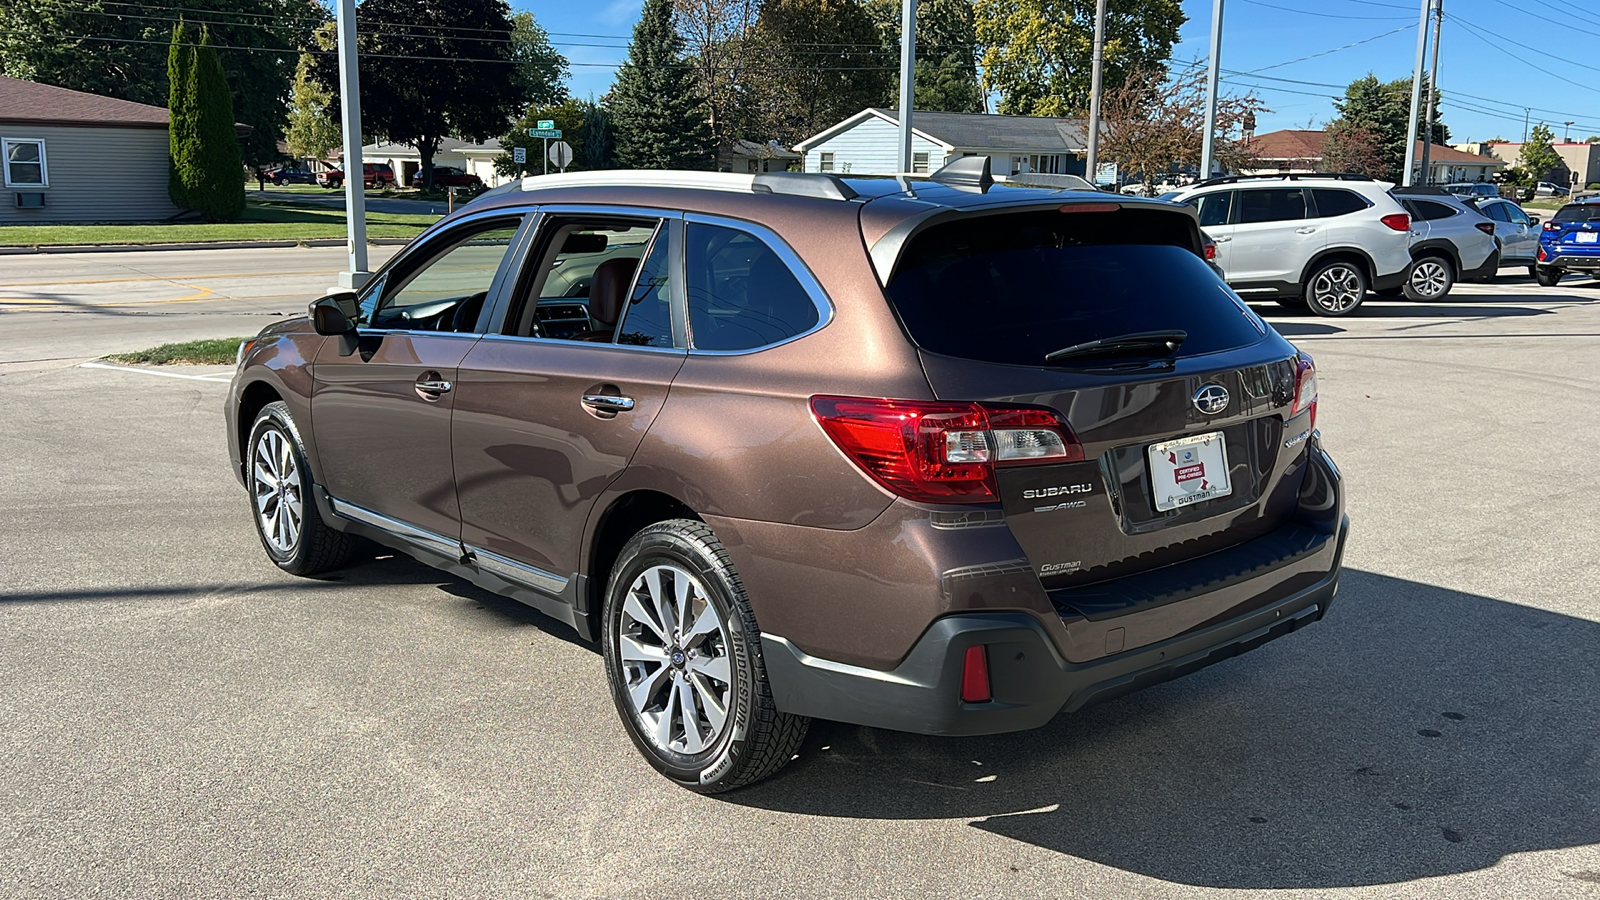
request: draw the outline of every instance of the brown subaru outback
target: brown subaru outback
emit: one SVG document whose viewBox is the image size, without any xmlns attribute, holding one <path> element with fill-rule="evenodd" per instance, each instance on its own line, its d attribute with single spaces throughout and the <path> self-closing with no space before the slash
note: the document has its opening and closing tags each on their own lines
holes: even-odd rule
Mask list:
<svg viewBox="0 0 1600 900">
<path fill-rule="evenodd" d="M 229 445 L 267 555 L 286 571 L 306 575 L 341 566 L 361 535 L 539 609 L 600 643 L 613 700 L 631 740 L 671 780 L 703 792 L 732 789 L 771 774 L 795 754 L 811 716 L 926 734 L 973 735 L 1036 728 L 1056 715 L 1224 660 L 1323 617 L 1334 595 L 1345 531 L 1339 475 L 1315 431 L 1317 392 L 1313 364 L 1258 317 L 1207 267 L 1193 209 L 1149 200 L 993 185 L 985 158 L 966 158 L 927 179 L 842 179 L 824 174 L 584 173 L 534 178 L 488 193 L 417 238 L 357 294 L 332 295 L 243 345 L 227 403 Z"/>
</svg>

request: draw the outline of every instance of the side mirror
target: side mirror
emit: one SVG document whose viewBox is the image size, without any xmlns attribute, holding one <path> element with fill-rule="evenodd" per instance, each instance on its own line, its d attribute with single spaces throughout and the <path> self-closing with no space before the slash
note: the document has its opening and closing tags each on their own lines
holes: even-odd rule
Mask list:
<svg viewBox="0 0 1600 900">
<path fill-rule="evenodd" d="M 1529 216 L 1530 226 L 1539 226 L 1541 223 L 1541 216 L 1531 215 L 1533 216 Z"/>
<path fill-rule="evenodd" d="M 354 303 L 356 294 L 351 293 L 341 293 L 322 297 L 312 302 L 309 309 L 315 331 L 321 335 L 332 336 L 349 334 L 355 332 L 355 324 L 352 314 L 346 311 Z"/>
</svg>

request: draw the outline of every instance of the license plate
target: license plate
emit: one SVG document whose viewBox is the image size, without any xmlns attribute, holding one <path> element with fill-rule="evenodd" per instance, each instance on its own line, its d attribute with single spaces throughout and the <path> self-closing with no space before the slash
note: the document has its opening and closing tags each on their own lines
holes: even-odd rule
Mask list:
<svg viewBox="0 0 1600 900">
<path fill-rule="evenodd" d="M 1223 433 L 1213 432 L 1151 445 L 1147 450 L 1156 510 L 1165 511 L 1232 494 Z"/>
<path fill-rule="evenodd" d="M 1594 232 L 1581 232 L 1574 235 L 1576 243 L 1595 243 L 1600 242 L 1600 233 Z"/>
</svg>

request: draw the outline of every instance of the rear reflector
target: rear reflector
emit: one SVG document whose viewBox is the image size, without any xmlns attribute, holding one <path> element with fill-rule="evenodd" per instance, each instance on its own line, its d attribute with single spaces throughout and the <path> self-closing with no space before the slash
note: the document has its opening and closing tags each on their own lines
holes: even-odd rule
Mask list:
<svg viewBox="0 0 1600 900">
<path fill-rule="evenodd" d="M 962 702 L 973 703 L 989 702 L 992 698 L 985 644 L 970 646 L 966 651 L 962 679 L 961 696 Z"/>
<path fill-rule="evenodd" d="M 1475 227 L 1479 230 L 1488 235 L 1493 235 L 1495 232 L 1495 224 L 1492 222 L 1485 222 L 1475 223 Z"/>
<path fill-rule="evenodd" d="M 1403 213 L 1384 215 L 1380 220 L 1384 225 L 1398 232 L 1404 232 L 1409 230 L 1410 224 L 1410 219 L 1409 214 Z"/>
<path fill-rule="evenodd" d="M 810 401 L 815 418 L 840 450 L 877 483 L 905 499 L 930 503 L 990 503 L 998 498 L 996 467 L 1083 461 L 1083 447 L 1064 420 L 1049 408 L 847 397 L 817 396 Z"/>
<path fill-rule="evenodd" d="M 1298 355 L 1295 388 L 1295 399 L 1291 414 L 1291 419 L 1306 410 L 1310 410 L 1310 418 L 1307 426 L 1308 430 L 1315 430 L 1318 390 L 1314 363 L 1310 356 L 1302 352 Z"/>
</svg>

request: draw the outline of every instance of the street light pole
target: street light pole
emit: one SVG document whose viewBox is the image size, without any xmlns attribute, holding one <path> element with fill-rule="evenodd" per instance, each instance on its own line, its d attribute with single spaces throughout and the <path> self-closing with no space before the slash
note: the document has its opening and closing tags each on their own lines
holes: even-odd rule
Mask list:
<svg viewBox="0 0 1600 900">
<path fill-rule="evenodd" d="M 1574 121 L 1565 121 L 1564 123 L 1563 143 L 1569 143 L 1569 130 Z"/>
<path fill-rule="evenodd" d="M 1086 179 L 1093 185 L 1098 186 L 1098 149 L 1101 113 L 1102 77 L 1104 49 L 1104 34 L 1107 0 L 1098 0 L 1097 4 L 1092 55 L 1092 73 L 1090 107 L 1086 139 Z"/>
<path fill-rule="evenodd" d="M 902 29 L 899 105 L 899 172 L 910 173 L 913 165 L 913 132 L 912 117 L 913 113 L 916 6 L 917 0 L 902 0 L 901 31 Z"/>
<path fill-rule="evenodd" d="M 1208 180 L 1211 176 L 1220 73 L 1220 54 L 1224 0 L 1214 0 L 1213 19 L 1210 40 L 1210 55 L 1208 67 L 1206 105 L 1203 128 L 1201 160 L 1199 177 L 1201 181 Z"/>
<path fill-rule="evenodd" d="M 1421 0 L 1421 8 L 1413 83 L 1404 158 L 1404 169 L 1402 175 L 1402 186 L 1410 186 L 1413 182 L 1413 170 L 1416 157 L 1416 143 L 1420 107 L 1423 69 L 1427 47 L 1428 22 L 1431 0 Z"/>
<path fill-rule="evenodd" d="M 1426 111 L 1423 120 L 1423 141 L 1421 159 L 1421 182 L 1425 185 L 1430 182 L 1430 161 L 1433 132 L 1432 128 L 1439 56 L 1440 34 L 1442 27 L 1442 0 L 1433 0 L 1434 10 L 1434 27 L 1431 63 L 1427 87 Z"/>
<path fill-rule="evenodd" d="M 360 289 L 371 276 L 368 266 L 364 197 L 364 169 L 361 151 L 361 125 L 355 13 L 355 0 L 337 0 L 336 20 L 343 136 L 344 175 L 349 263 L 350 269 L 338 275 L 338 287 L 348 290 Z"/>
</svg>

